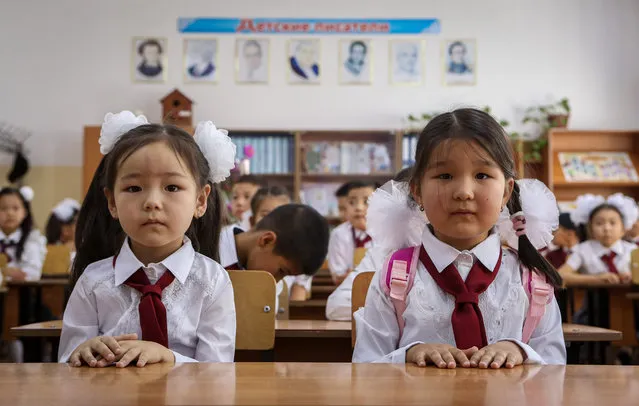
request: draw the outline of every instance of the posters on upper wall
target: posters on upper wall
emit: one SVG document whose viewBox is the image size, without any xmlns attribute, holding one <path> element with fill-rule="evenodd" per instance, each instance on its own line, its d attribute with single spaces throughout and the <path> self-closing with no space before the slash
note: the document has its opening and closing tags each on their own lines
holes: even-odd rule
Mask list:
<svg viewBox="0 0 639 406">
<path fill-rule="evenodd" d="M 184 40 L 183 47 L 184 57 L 183 74 L 185 82 L 204 83 L 217 83 L 218 64 L 217 59 L 218 44 L 216 39 L 212 38 L 191 38 Z"/>
<path fill-rule="evenodd" d="M 320 44 L 320 40 L 304 39 L 293 39 L 288 42 L 287 49 L 287 61 L 288 75 L 287 79 L 289 84 L 319 84 L 321 75 L 320 59 L 321 55 Z"/>
<path fill-rule="evenodd" d="M 389 46 L 389 59 L 390 63 L 389 70 L 389 79 L 391 84 L 402 85 L 421 85 L 424 81 L 424 40 L 392 40 Z"/>
<path fill-rule="evenodd" d="M 472 39 L 456 39 L 452 40 L 447 40 L 442 43 L 443 62 L 444 62 L 443 70 L 444 82 L 445 85 L 474 85 L 476 82 L 476 42 Z"/>
<path fill-rule="evenodd" d="M 132 78 L 134 82 L 159 83 L 166 82 L 168 65 L 166 56 L 167 52 L 167 42 L 166 38 L 156 37 L 134 37 L 132 44 Z"/>
<path fill-rule="evenodd" d="M 367 39 L 345 39 L 340 41 L 340 56 L 338 68 L 339 70 L 339 84 L 370 84 L 372 81 L 372 69 L 371 65 L 372 55 L 372 48 L 371 41 Z"/>
<path fill-rule="evenodd" d="M 268 83 L 269 75 L 269 40 L 256 38 L 236 39 L 236 82 L 244 84 L 264 84 Z"/>
</svg>

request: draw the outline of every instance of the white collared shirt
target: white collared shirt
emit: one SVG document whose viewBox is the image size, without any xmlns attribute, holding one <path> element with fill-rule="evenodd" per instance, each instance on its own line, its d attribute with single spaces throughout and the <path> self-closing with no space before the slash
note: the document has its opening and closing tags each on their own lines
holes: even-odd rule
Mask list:
<svg viewBox="0 0 639 406">
<path fill-rule="evenodd" d="M 328 251 L 328 264 L 330 272 L 335 276 L 343 276 L 350 270 L 354 270 L 354 263 L 355 243 L 353 240 L 353 227 L 350 222 L 345 222 L 334 228 L 330 235 Z M 366 237 L 366 232 L 361 230 L 355 229 L 355 236 L 359 239 Z M 373 245 L 371 240 L 364 245 L 368 249 Z"/>
<path fill-rule="evenodd" d="M 594 275 L 595 274 L 605 273 L 609 272 L 608 268 L 600 257 L 613 251 L 616 255 L 613 261 L 619 273 L 630 273 L 631 254 L 633 250 L 637 249 L 637 245 L 620 239 L 609 248 L 604 247 L 598 240 L 588 240 L 573 247 L 572 253 L 568 258 L 566 262 L 572 269 L 581 273 Z"/>
<path fill-rule="evenodd" d="M 29 234 L 25 242 L 23 252 L 20 260 L 16 260 L 16 247 L 7 247 L 7 253 L 12 259 L 6 266 L 13 267 L 21 269 L 26 275 L 26 280 L 41 280 L 42 268 L 47 253 L 46 242 L 46 238 L 37 229 L 33 229 Z M 13 242 L 18 243 L 22 237 L 22 231 L 19 229 L 7 236 L 0 229 L 0 241 Z"/>
<path fill-rule="evenodd" d="M 237 224 L 233 224 L 222 228 L 219 239 L 219 254 L 220 264 L 225 268 L 239 263 L 236 246 L 234 229 L 238 229 L 246 231 Z"/>
<path fill-rule="evenodd" d="M 175 280 L 163 290 L 162 301 L 166 308 L 169 347 L 175 354 L 176 362 L 232 362 L 234 358 L 236 323 L 233 289 L 228 274 L 219 264 L 207 257 L 195 252 L 189 239 L 185 237 L 182 247 L 158 264 L 143 265 L 132 252 L 127 239 L 123 245 L 113 268 L 113 256 L 90 264 L 78 280 L 70 297 L 64 315 L 59 351 L 59 362 L 67 362 L 71 354 L 79 345 L 96 336 L 114 336 L 134 332 L 142 339 L 139 314 L 140 292 L 123 284 L 132 274 L 142 267 L 150 282 L 155 283 L 168 269 L 175 275 Z"/>
<path fill-rule="evenodd" d="M 401 338 L 393 304 L 380 287 L 379 276 L 386 259 L 385 255 L 372 252 L 371 258 L 375 264 L 376 271 L 368 291 L 365 307 L 354 314 L 357 325 L 357 339 L 352 362 L 383 362 L 404 363 L 406 356 L 406 351 L 415 344 L 426 343 L 441 343 L 455 346 L 455 342 L 451 319 L 455 304 L 453 296 L 443 291 L 436 283 L 420 261 L 417 267 L 414 283 L 407 297 L 407 306 L 403 315 L 405 326 Z M 546 306 L 546 312 L 534 332 L 528 344 L 521 343 L 523 326 L 529 303 L 521 281 L 519 260 L 513 252 L 503 249 L 500 270 L 486 291 L 479 295 L 479 307 L 481 311 L 489 344 L 506 340 L 514 342 L 524 350 L 527 356 L 526 363 L 566 364 L 566 353 L 559 308 L 555 299 Z M 498 234 L 494 233 L 470 251 L 461 252 L 437 239 L 426 226 L 421 240 L 438 272 L 442 272 L 449 264 L 454 263 L 463 279 L 467 278 L 475 258 L 492 271 L 499 257 L 500 241 Z"/>
</svg>

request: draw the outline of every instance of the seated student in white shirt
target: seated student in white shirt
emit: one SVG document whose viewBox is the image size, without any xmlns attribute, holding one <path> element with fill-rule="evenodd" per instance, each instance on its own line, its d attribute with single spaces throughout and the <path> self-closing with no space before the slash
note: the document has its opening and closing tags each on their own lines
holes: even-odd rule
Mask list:
<svg viewBox="0 0 639 406">
<path fill-rule="evenodd" d="M 261 270 L 271 273 L 277 282 L 289 275 L 314 275 L 321 266 L 326 256 L 329 235 L 327 222 L 325 218 L 310 206 L 298 204 L 287 204 L 276 208 L 259 221 L 253 229 L 245 232 L 235 226 L 228 226 L 223 229 L 220 236 L 219 252 L 220 262 L 227 270 Z"/>
<path fill-rule="evenodd" d="M 71 263 L 75 256 L 75 248 L 74 241 L 77 219 L 80 208 L 80 204 L 76 200 L 69 198 L 65 198 L 53 208 L 47 222 L 45 229 L 47 244 L 56 245 L 63 245 L 68 246 L 71 250 Z"/>
<path fill-rule="evenodd" d="M 7 187 L 0 190 L 0 252 L 6 256 L 7 264 L 2 270 L 2 275 L 5 280 L 21 281 L 26 280 L 37 280 L 41 278 L 42 267 L 46 254 L 46 239 L 34 226 L 30 203 L 33 198 L 33 191 L 29 186 L 18 189 Z"/>
<path fill-rule="evenodd" d="M 290 204 L 291 200 L 287 190 L 278 186 L 267 187 L 261 188 L 256 192 L 251 201 L 251 209 L 252 215 L 250 219 L 251 228 L 254 228 L 262 219 L 276 208 L 286 204 Z M 298 301 L 305 301 L 311 292 L 312 276 L 303 274 L 301 275 L 293 275 L 285 276 L 282 281 L 278 282 L 278 296 L 283 287 L 282 283 L 286 283 L 289 291 L 289 300 Z"/>
<path fill-rule="evenodd" d="M 105 154 L 95 174 L 78 217 L 76 240 L 77 256 L 72 269 L 73 290 L 65 310 L 59 348 L 59 361 L 76 366 L 104 367 L 113 363 L 120 368 L 133 363 L 139 367 L 159 362 L 233 362 L 235 346 L 235 310 L 232 285 L 227 272 L 216 262 L 221 221 L 222 203 L 214 184 L 225 179 L 233 165 L 235 148 L 226 134 L 209 122 L 198 124 L 194 137 L 175 126 L 148 124 L 144 117 L 123 112 L 106 116 L 100 136 L 101 152 Z"/>
<path fill-rule="evenodd" d="M 554 196 L 538 181 L 514 182 L 515 172 L 513 152 L 503 128 L 487 113 L 474 109 L 460 109 L 438 116 L 429 122 L 419 137 L 414 170 L 409 183 L 413 198 L 431 223 L 424 229 L 420 244 L 401 252 L 410 252 L 414 267 L 404 263 L 403 271 L 411 270 L 410 274 L 400 273 L 402 264 L 391 261 L 394 272 L 388 272 L 386 261 L 379 261 L 368 292 L 365 307 L 355 313 L 357 333 L 353 362 L 409 362 L 422 366 L 433 364 L 440 368 L 470 367 L 489 368 L 512 367 L 524 363 L 566 364 L 566 354 L 559 309 L 554 297 L 552 286 L 561 286 L 561 277 L 537 250 L 552 240 L 552 227 L 556 225 L 558 213 Z M 539 319 L 526 317 L 530 304 L 523 281 L 530 281 L 525 275 L 543 284 L 548 302 L 540 309 L 544 315 Z M 399 235 L 408 225 L 395 218 L 395 228 L 388 231 Z M 501 247 L 502 238 L 519 249 L 519 253 Z M 531 200 L 530 208 L 534 213 L 522 212 L 522 200 Z M 536 220 L 525 225 L 527 215 Z M 535 274 L 522 271 L 522 266 L 532 270 Z M 395 217 L 390 210 L 385 216 Z M 401 311 L 400 298 L 405 307 Z"/>
<path fill-rule="evenodd" d="M 337 286 L 352 272 L 364 256 L 366 250 L 372 246 L 372 239 L 366 232 L 366 216 L 368 205 L 368 199 L 378 186 L 374 182 L 352 181 L 348 193 L 345 214 L 347 221 L 341 224 L 331 231 L 328 250 L 328 266 L 334 281 Z"/>
<path fill-rule="evenodd" d="M 603 283 L 631 283 L 630 263 L 631 259 L 631 252 L 637 248 L 636 244 L 622 240 L 625 234 L 637 220 L 638 209 L 637 205 L 633 199 L 618 193 L 606 199 L 602 196 L 583 195 L 577 198 L 575 210 L 571 214 L 571 218 L 576 225 L 587 224 L 587 228 L 590 239 L 579 244 L 575 247 L 563 266 L 559 270 L 566 284 L 590 284 L 597 285 Z"/>
<path fill-rule="evenodd" d="M 374 241 L 372 247 L 368 249 L 363 259 L 357 266 L 328 297 L 326 307 L 326 316 L 327 320 L 344 321 L 350 321 L 352 316 L 352 288 L 355 277 L 361 272 L 371 271 L 375 270 L 373 255 L 384 257 L 392 251 L 392 247 L 387 248 L 385 242 L 389 240 L 388 236 L 389 227 L 395 226 L 392 221 L 386 221 L 389 217 L 377 215 L 387 213 L 389 209 L 397 210 L 396 206 L 398 198 L 392 194 L 403 194 L 403 199 L 406 201 L 407 195 L 405 190 L 399 190 L 397 185 L 404 185 L 409 180 L 411 167 L 400 170 L 393 179 L 377 189 L 369 199 L 369 204 L 367 212 L 367 231 Z M 419 228 L 419 235 L 417 235 L 416 244 L 421 236 L 422 224 L 425 218 L 413 201 L 408 201 L 405 209 L 414 212 L 414 216 L 417 220 L 415 225 L 406 225 L 412 229 Z M 402 239 L 414 233 L 407 233 L 405 229 L 402 233 Z M 377 223 L 369 221 L 372 216 Z"/>
<path fill-rule="evenodd" d="M 251 226 L 250 219 L 253 215 L 251 208 L 251 201 L 256 192 L 263 186 L 263 181 L 258 177 L 254 175 L 243 175 L 233 184 L 231 196 L 231 213 L 243 230 L 248 230 Z"/>
<path fill-rule="evenodd" d="M 348 193 L 351 187 L 352 182 L 346 182 L 339 187 L 335 192 L 335 196 L 337 200 L 339 217 L 340 221 L 343 222 L 347 221 L 346 214 L 346 209 L 348 198 Z"/>
</svg>

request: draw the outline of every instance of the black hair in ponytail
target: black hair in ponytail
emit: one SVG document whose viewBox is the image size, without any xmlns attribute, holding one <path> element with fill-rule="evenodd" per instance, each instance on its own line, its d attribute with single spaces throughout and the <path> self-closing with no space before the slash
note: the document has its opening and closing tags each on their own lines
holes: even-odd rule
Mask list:
<svg viewBox="0 0 639 406">
<path fill-rule="evenodd" d="M 186 234 L 196 251 L 216 261 L 219 255 L 219 236 L 222 224 L 221 223 L 225 210 L 219 189 L 209 181 L 210 165 L 191 135 L 177 127 L 169 125 L 148 124 L 137 127 L 122 135 L 108 154 L 103 157 L 95 173 L 78 215 L 75 239 L 77 253 L 72 267 L 71 284 L 73 286 L 89 264 L 117 254 L 125 238 L 125 234 L 117 220 L 112 218 L 104 192 L 105 188 L 113 190 L 118 169 L 124 161 L 140 148 L 156 142 L 164 142 L 183 160 L 193 176 L 198 187 L 202 188 L 208 184 L 212 186 L 207 202 L 207 209 L 202 217 L 194 218 Z"/>
<path fill-rule="evenodd" d="M 440 143 L 455 140 L 473 141 L 488 153 L 501 169 L 506 179 L 516 179 L 516 174 L 513 151 L 509 136 L 494 118 L 489 114 L 481 110 L 470 108 L 464 108 L 441 114 L 430 120 L 419 136 L 416 152 L 414 168 L 410 176 L 410 188 L 420 193 L 421 180 L 428 166 L 432 153 Z M 556 287 L 562 286 L 562 280 L 559 274 L 549 262 L 536 250 L 527 237 L 524 235 L 519 238 L 519 256 L 522 263 L 539 274 L 546 276 L 548 281 Z M 519 188 L 515 182 L 514 189 L 507 205 L 511 214 L 522 210 L 519 192 Z"/>
</svg>

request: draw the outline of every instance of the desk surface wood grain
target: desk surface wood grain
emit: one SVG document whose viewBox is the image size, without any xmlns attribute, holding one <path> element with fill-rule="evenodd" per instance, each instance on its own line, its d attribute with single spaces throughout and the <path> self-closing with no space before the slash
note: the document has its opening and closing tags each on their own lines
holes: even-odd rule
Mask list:
<svg viewBox="0 0 639 406">
<path fill-rule="evenodd" d="M 489 370 L 467 369 L 442 370 L 403 365 L 375 364 L 238 363 L 234 364 L 211 364 L 151 365 L 145 368 L 105 369 L 75 368 L 58 364 L 0 364 L 0 390 L 4 404 L 88 405 L 239 404 L 245 405 L 356 404 L 394 405 L 403 404 L 426 405 L 490 405 L 494 404 L 559 405 L 635 405 L 639 395 L 639 367 L 597 366 L 523 366 L 508 370 Z"/>
</svg>

